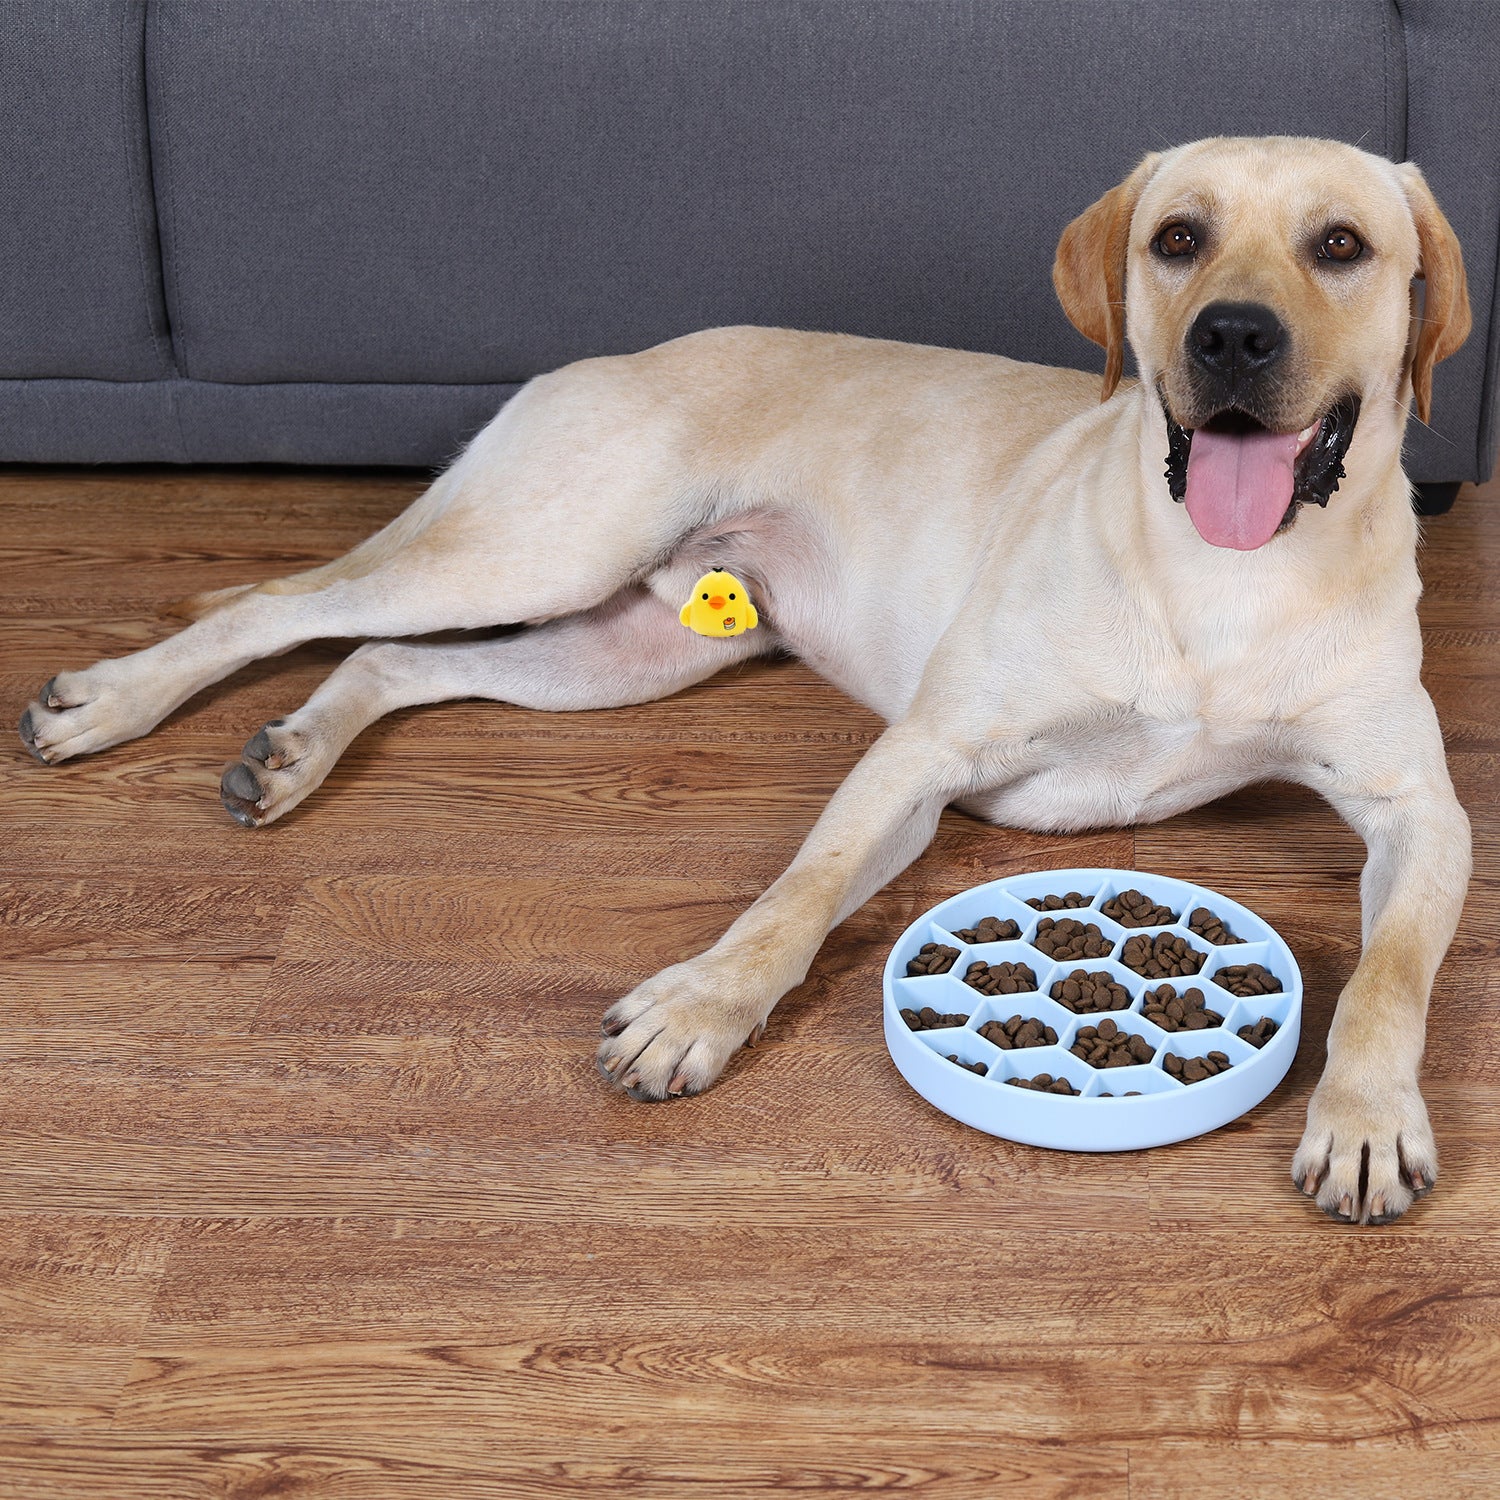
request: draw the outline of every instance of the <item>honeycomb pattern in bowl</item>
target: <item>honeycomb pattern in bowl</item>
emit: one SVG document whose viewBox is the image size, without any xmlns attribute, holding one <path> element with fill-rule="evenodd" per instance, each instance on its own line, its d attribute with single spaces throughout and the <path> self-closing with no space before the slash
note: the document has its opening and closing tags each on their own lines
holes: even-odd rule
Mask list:
<svg viewBox="0 0 1500 1500">
<path fill-rule="evenodd" d="M 1259 1103 L 1278 1085 L 1291 1065 L 1300 1035 L 1302 984 L 1300 972 L 1287 944 L 1262 918 L 1215 891 L 1166 877 L 1113 869 L 1063 869 L 1012 876 L 970 889 L 939 904 L 910 925 L 893 948 L 884 972 L 884 1025 L 888 1048 L 900 1073 L 925 1100 L 956 1119 L 1000 1137 L 1053 1149 L 1105 1151 L 1138 1149 L 1178 1141 L 1216 1129 Z M 1125 940 L 1137 934 L 1182 936 L 1205 959 L 1198 973 L 1169 981 L 1144 977 L 1118 962 Z M 1222 1026 L 1166 1033 L 1141 1015 L 1145 993 L 1163 982 L 1203 990 L 1209 1007 L 1223 1014 Z M 1113 947 L 1111 958 L 1056 961 L 1031 945 L 1041 919 L 1066 915 L 1097 926 Z M 1096 1067 L 1069 1051 L 1080 1029 L 1108 1019 L 1151 1043 L 1151 1060 L 1126 1066 Z M 1110 974 L 1131 996 L 1128 1008 L 1077 1014 L 1049 997 L 1053 985 L 1079 969 Z M 971 964 L 1025 962 L 1036 974 L 1036 990 L 989 997 L 963 982 Z M 1176 923 L 1125 929 L 1100 910 L 1115 894 L 1134 887 L 1176 914 Z M 1058 1033 L 1056 1045 L 1005 1050 L 978 1033 L 988 1022 L 1019 1015 L 1040 1020 Z M 1219 969 L 1258 963 L 1282 981 L 1276 994 L 1239 998 L 1212 982 Z M 1230 1067 L 1215 1076 L 1186 1085 L 1165 1071 L 1167 1054 L 1193 1059 L 1212 1051 L 1228 1056 Z M 966 943 L 955 934 L 987 916 L 1014 919 L 1021 933 L 1015 940 L 986 944 Z M 959 949 L 949 972 L 908 977 L 906 963 L 929 941 Z M 1236 941 L 1218 947 L 1188 928 L 1191 913 L 1205 906 L 1222 920 Z M 1065 1077 L 1080 1091 L 1075 1097 L 1007 1087 L 1006 1079 L 1042 1074 Z M 900 1014 L 928 1006 L 940 1013 L 968 1016 L 962 1025 L 914 1032 Z M 1050 913 L 1028 906 L 1028 899 L 1071 891 L 1089 894 L 1089 907 Z M 1236 1034 L 1266 1016 L 1276 1023 L 1275 1035 L 1259 1050 Z M 985 1066 L 982 1076 L 948 1060 Z"/>
</svg>

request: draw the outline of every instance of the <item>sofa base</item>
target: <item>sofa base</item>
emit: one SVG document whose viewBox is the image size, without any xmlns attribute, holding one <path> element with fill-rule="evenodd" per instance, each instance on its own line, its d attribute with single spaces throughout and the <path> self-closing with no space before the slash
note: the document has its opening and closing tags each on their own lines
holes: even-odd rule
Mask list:
<svg viewBox="0 0 1500 1500">
<path fill-rule="evenodd" d="M 1437 516 L 1451 510 L 1461 486 L 1459 482 L 1430 482 L 1416 484 L 1414 494 L 1414 505 L 1418 514 L 1424 516 Z"/>
<path fill-rule="evenodd" d="M 482 384 L 293 382 L 240 385 L 180 379 L 134 382 L 67 379 L 0 380 L 0 463 L 74 464 L 79 463 L 269 463 L 314 466 L 446 467 L 524 382 Z M 1422 454 L 1409 455 L 1409 471 L 1418 491 L 1415 503 L 1421 515 L 1437 515 L 1451 507 L 1459 484 L 1481 478 L 1461 471 L 1462 463 L 1450 450 L 1446 475 L 1421 472 Z"/>
<path fill-rule="evenodd" d="M 253 385 L 180 380 L 138 382 L 52 379 L 0 382 L 0 463 L 287 463 L 309 465 L 445 466 L 520 387 L 518 383 L 483 385 L 282 383 Z"/>
</svg>

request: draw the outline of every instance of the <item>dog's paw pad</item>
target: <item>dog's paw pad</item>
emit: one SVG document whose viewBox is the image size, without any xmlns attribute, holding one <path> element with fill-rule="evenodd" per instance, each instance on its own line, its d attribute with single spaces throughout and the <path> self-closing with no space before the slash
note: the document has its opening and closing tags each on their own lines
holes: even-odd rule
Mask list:
<svg viewBox="0 0 1500 1500">
<path fill-rule="evenodd" d="M 22 715 L 18 725 L 18 733 L 23 746 L 29 754 L 41 764 L 48 764 L 44 754 L 37 742 L 36 728 L 32 709 L 28 708 Z"/>
<path fill-rule="evenodd" d="M 228 813 L 245 827 L 260 827 L 280 817 L 306 797 L 321 781 L 336 757 L 317 735 L 315 723 L 298 730 L 286 718 L 271 720 L 247 740 L 239 761 L 230 763 L 223 772 L 220 785 L 221 800 Z"/>
<path fill-rule="evenodd" d="M 301 754 L 301 736 L 290 732 L 282 732 L 286 723 L 285 718 L 268 721 L 247 743 L 242 753 L 243 759 L 273 771 L 289 768 L 297 764 Z"/>
</svg>

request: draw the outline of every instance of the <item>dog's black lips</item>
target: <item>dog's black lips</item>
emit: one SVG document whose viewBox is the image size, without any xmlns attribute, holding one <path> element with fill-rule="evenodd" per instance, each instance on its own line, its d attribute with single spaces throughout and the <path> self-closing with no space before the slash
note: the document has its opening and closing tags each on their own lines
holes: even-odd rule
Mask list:
<svg viewBox="0 0 1500 1500">
<path fill-rule="evenodd" d="M 1278 532 L 1291 524 L 1301 504 L 1310 503 L 1324 507 L 1345 476 L 1343 461 L 1353 437 L 1360 410 L 1360 396 L 1352 394 L 1342 398 L 1325 414 L 1316 434 L 1296 460 L 1292 499 L 1278 527 Z M 1167 427 L 1169 448 L 1165 472 L 1169 492 L 1175 501 L 1184 502 L 1192 433 L 1176 423 L 1161 395 Z M 1237 416 L 1233 411 L 1220 414 L 1215 418 Z"/>
</svg>

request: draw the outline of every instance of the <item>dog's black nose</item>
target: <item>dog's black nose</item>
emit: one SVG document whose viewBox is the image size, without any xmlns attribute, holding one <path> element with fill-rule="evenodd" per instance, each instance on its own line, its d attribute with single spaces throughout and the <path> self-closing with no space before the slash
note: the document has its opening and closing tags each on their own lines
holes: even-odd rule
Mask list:
<svg viewBox="0 0 1500 1500">
<path fill-rule="evenodd" d="M 1229 379 L 1231 385 L 1239 376 L 1256 376 L 1277 360 L 1285 348 L 1285 329 L 1274 312 L 1262 304 L 1217 302 L 1204 308 L 1192 324 L 1187 341 L 1191 357 L 1210 374 Z"/>
</svg>

